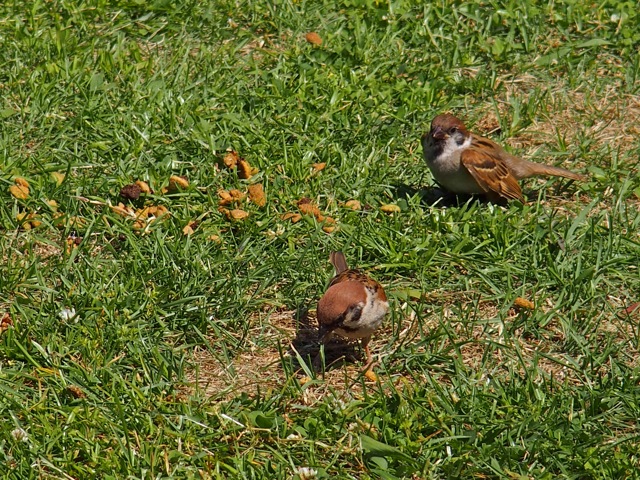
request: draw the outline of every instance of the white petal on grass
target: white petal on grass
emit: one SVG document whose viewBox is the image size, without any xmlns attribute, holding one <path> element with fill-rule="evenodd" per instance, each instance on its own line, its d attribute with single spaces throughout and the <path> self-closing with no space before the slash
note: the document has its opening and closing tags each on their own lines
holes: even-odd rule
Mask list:
<svg viewBox="0 0 640 480">
<path fill-rule="evenodd" d="M 299 476 L 302 480 L 308 480 L 316 478 L 318 472 L 314 469 L 309 467 L 300 467 L 294 470 L 294 474 Z"/>
<path fill-rule="evenodd" d="M 67 308 L 65 307 L 60 311 L 58 315 L 62 320 L 67 321 L 75 318 L 76 323 L 77 322 L 79 318 L 76 317 L 76 312 L 74 308 Z"/>
<path fill-rule="evenodd" d="M 11 436 L 17 441 L 28 442 L 29 438 L 29 436 L 27 432 L 23 429 L 18 427 L 11 431 Z"/>
</svg>

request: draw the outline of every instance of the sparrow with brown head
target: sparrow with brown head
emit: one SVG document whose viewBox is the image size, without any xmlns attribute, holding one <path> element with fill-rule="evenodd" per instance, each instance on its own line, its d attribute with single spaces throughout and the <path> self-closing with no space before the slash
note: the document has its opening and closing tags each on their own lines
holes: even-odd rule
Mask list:
<svg viewBox="0 0 640 480">
<path fill-rule="evenodd" d="M 330 260 L 334 267 L 336 274 L 331 281 L 327 290 L 320 300 L 317 309 L 317 316 L 319 327 L 319 338 L 323 343 L 334 334 L 351 339 L 360 339 L 367 357 L 365 370 L 370 370 L 374 364 L 369 344 L 372 335 L 380 326 L 389 308 L 387 298 L 381 285 L 359 270 L 349 269 L 344 254 L 340 252 L 331 252 Z"/>
<path fill-rule="evenodd" d="M 562 168 L 527 161 L 506 152 L 502 147 L 491 140 L 469 132 L 461 120 L 450 114 L 441 114 L 432 119 L 431 130 L 422 136 L 423 154 L 427 164 L 435 179 L 442 187 L 456 194 L 485 194 L 489 200 L 524 200 L 518 180 L 536 175 L 559 176 L 574 180 L 584 180 L 584 176 Z"/>
</svg>

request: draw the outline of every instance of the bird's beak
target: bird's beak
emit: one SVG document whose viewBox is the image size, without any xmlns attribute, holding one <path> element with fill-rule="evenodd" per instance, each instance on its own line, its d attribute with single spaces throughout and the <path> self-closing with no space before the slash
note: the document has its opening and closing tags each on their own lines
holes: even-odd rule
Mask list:
<svg viewBox="0 0 640 480">
<path fill-rule="evenodd" d="M 442 128 L 440 127 L 436 127 L 432 130 L 431 135 L 432 137 L 437 140 L 442 140 L 446 138 L 446 134 Z"/>
</svg>

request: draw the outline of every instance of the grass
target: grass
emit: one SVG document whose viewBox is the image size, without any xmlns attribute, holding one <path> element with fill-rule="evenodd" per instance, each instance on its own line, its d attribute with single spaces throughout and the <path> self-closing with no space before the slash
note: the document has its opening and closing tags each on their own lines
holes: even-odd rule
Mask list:
<svg viewBox="0 0 640 480">
<path fill-rule="evenodd" d="M 4 2 L 0 8 L 0 116 L 0 316 L 5 318 L 0 340 L 0 466 L 3 478 L 304 478 L 306 466 L 319 478 L 636 478 L 640 463 L 640 331 L 637 305 L 640 295 L 640 95 L 639 16 L 635 3 L 609 0 L 593 6 L 570 2 L 438 2 L 422 6 L 409 2 L 153 2 L 89 0 L 69 1 Z M 421 158 L 420 137 L 435 114 L 448 110 L 524 157 L 578 170 L 590 176 L 584 184 L 537 180 L 524 182 L 529 202 L 503 208 L 471 201 L 446 208 L 432 202 L 434 184 Z M 392 311 L 371 345 L 379 360 L 377 383 L 362 376 L 359 349 L 340 344 L 348 359 L 319 374 L 305 370 L 314 334 L 314 308 L 332 273 L 327 258 L 335 248 L 386 286 Z M 264 186 L 265 205 L 245 199 L 233 206 L 249 213 L 245 220 L 231 221 L 220 207 L 219 190 L 246 190 L 255 183 Z M 336 224 L 307 215 L 296 223 L 283 219 L 306 197 Z M 258 170 L 247 180 L 223 164 L 231 148 Z M 137 180 L 146 181 L 154 191 L 136 200 L 122 200 L 119 189 Z M 168 213 L 137 222 L 128 212 L 161 205 Z M 172 174 L 188 178 L 188 187 L 165 192 Z M 15 196 L 16 177 L 28 181 L 28 195 Z M 321 46 L 304 40 L 311 30 L 320 34 Z M 534 309 L 518 308 L 518 297 L 534 302 Z M 348 200 L 359 200 L 362 209 L 347 208 Z M 383 205 L 396 205 L 400 211 L 385 214 Z"/>
</svg>

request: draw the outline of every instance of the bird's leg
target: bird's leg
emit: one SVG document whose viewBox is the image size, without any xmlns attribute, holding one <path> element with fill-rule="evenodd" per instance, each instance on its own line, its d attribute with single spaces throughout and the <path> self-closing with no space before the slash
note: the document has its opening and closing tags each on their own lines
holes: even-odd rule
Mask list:
<svg viewBox="0 0 640 480">
<path fill-rule="evenodd" d="M 373 356 L 371 352 L 369 347 L 369 343 L 371 338 L 371 336 L 367 337 L 362 339 L 362 346 L 364 350 L 366 355 L 366 359 L 365 372 L 373 369 L 373 368 L 377 363 L 378 362 L 374 362 Z"/>
</svg>

